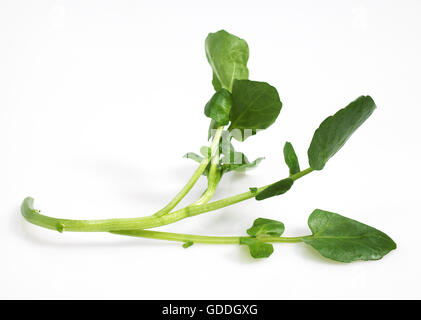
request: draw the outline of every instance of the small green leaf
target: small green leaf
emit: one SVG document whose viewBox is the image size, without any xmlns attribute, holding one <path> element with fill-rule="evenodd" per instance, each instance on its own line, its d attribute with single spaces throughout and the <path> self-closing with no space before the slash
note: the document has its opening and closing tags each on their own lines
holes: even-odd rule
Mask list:
<svg viewBox="0 0 421 320">
<path fill-rule="evenodd" d="M 286 193 L 292 186 L 294 181 L 290 178 L 286 178 L 286 179 L 281 180 L 269 186 L 262 191 L 258 194 L 255 196 L 256 200 L 263 200 L 268 198 Z"/>
<path fill-rule="evenodd" d="M 231 171 L 244 172 L 245 170 L 253 168 L 257 166 L 261 161 L 265 159 L 266 158 L 262 157 L 258 158 L 251 162 L 250 163 L 244 155 L 244 157 L 245 161 L 241 163 L 236 164 L 236 163 L 229 164 L 223 163 L 221 166 L 224 174 Z M 224 161 L 225 157 L 221 160 Z M 240 153 L 243 155 L 245 154 Z"/>
<path fill-rule="evenodd" d="M 346 107 L 340 110 L 332 116 L 326 118 L 315 132 L 308 150 L 309 166 L 315 170 L 319 170 L 323 169 L 326 163 L 345 143 L 355 131 L 373 112 L 376 106 L 373 100 L 370 96 L 361 96 Z"/>
<path fill-rule="evenodd" d="M 250 169 L 255 167 L 260 164 L 261 161 L 265 159 L 264 157 L 258 157 L 260 158 L 256 158 L 254 161 L 247 163 L 243 164 L 237 167 L 232 168 L 232 170 L 239 171 L 237 172 L 242 172 L 246 170 L 246 169 Z"/>
<path fill-rule="evenodd" d="M 216 122 L 215 126 L 223 126 L 229 124 L 229 115 L 232 104 L 231 93 L 223 88 L 215 93 L 206 105 L 204 112 L 206 116 L 212 119 Z"/>
<path fill-rule="evenodd" d="M 248 229 L 247 232 L 250 236 L 255 237 L 260 235 L 277 236 L 281 236 L 283 233 L 285 229 L 284 225 L 282 222 L 274 220 L 263 218 L 259 218 L 254 221 L 254 222 L 251 228 Z"/>
<path fill-rule="evenodd" d="M 327 258 L 342 262 L 350 262 L 358 260 L 377 260 L 388 254 L 391 250 L 396 249 L 396 244 L 391 238 L 384 233 L 374 228 L 354 220 L 347 218 L 335 213 L 317 209 L 309 216 L 308 223 L 313 235 L 302 238 L 302 241 L 316 249 L 322 255 Z"/>
<path fill-rule="evenodd" d="M 202 162 L 204 158 L 196 153 L 190 152 L 186 154 L 185 153 L 184 158 L 191 159 L 199 163 L 201 163 Z M 202 174 L 204 176 L 208 176 L 209 172 L 210 164 L 210 162 L 205 169 Z M 205 155 L 208 154 L 209 154 L 208 147 L 202 147 L 201 150 Z"/>
<path fill-rule="evenodd" d="M 254 193 L 257 192 L 258 188 L 254 187 L 251 187 L 249 188 L 250 192 Z"/>
<path fill-rule="evenodd" d="M 200 163 L 202 162 L 204 158 L 200 156 L 196 153 L 192 152 L 189 152 L 184 155 L 184 158 L 188 159 L 192 159 L 192 160 L 197 162 Z M 202 147 L 200 150 L 201 154 L 203 152 L 204 155 L 209 154 L 210 150 L 210 148 L 208 147 Z M 203 176 L 207 177 L 209 173 L 210 163 L 209 163 L 205 169 L 202 174 Z"/>
<path fill-rule="evenodd" d="M 59 233 L 63 233 L 65 228 L 65 225 L 61 223 L 57 223 L 56 226 L 56 228 Z"/>
<path fill-rule="evenodd" d="M 223 131 L 222 136 L 220 143 L 220 152 L 223 156 L 220 162 L 220 166 L 224 174 L 230 171 L 235 171 L 242 172 L 248 169 L 255 167 L 264 159 L 263 157 L 255 159 L 254 161 L 250 162 L 244 153 L 235 151 L 234 147 L 231 142 L 231 134 L 227 131 Z"/>
<path fill-rule="evenodd" d="M 228 132 L 230 131 L 223 130 L 221 135 L 221 139 L 219 145 L 219 152 L 226 157 L 231 157 L 231 153 L 235 151 L 234 148 L 234 147 L 231 142 L 231 134 Z"/>
<path fill-rule="evenodd" d="M 191 159 L 195 161 L 200 163 L 203 159 L 204 158 L 195 153 L 191 152 L 184 154 L 184 158 Z"/>
<path fill-rule="evenodd" d="M 300 172 L 300 168 L 298 159 L 294 149 L 291 143 L 290 142 L 286 142 L 284 146 L 283 151 L 285 162 L 289 168 L 289 171 L 290 175 L 293 175 L 299 172 Z"/>
<path fill-rule="evenodd" d="M 229 33 L 224 30 L 221 30 L 215 33 L 210 33 L 207 37 L 205 43 L 206 57 L 213 70 L 213 78 L 212 82 L 215 89 L 217 91 L 223 88 L 231 92 L 234 80 L 239 79 L 248 79 L 249 73 L 247 67 L 247 63 L 249 55 L 249 49 L 246 41 Z"/>
<path fill-rule="evenodd" d="M 248 246 L 250 253 L 252 257 L 257 259 L 260 258 L 266 258 L 270 256 L 273 252 L 274 251 L 273 246 L 272 244 L 262 242 L 258 240 L 253 238 L 241 237 L 240 240 L 240 244 Z"/>
<path fill-rule="evenodd" d="M 188 248 L 194 244 L 192 241 L 186 241 L 183 245 L 182 244 L 183 248 L 186 248 L 184 249 Z"/>
<path fill-rule="evenodd" d="M 206 158 L 212 157 L 211 156 L 211 150 L 210 148 L 206 146 L 202 146 L 200 149 L 200 153 Z"/>
<path fill-rule="evenodd" d="M 280 112 L 282 105 L 277 90 L 267 83 L 245 80 L 235 80 L 232 92 L 232 99 L 233 103 L 230 113 L 230 119 L 231 123 L 229 129 L 233 137 L 240 141 L 244 141 L 247 137 L 256 134 L 257 130 L 262 130 L 267 128 L 274 123 Z"/>
</svg>

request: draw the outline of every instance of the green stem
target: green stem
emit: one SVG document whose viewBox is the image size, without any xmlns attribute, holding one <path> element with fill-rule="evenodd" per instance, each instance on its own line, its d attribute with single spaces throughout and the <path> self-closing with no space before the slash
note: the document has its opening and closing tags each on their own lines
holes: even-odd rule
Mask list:
<svg viewBox="0 0 421 320">
<path fill-rule="evenodd" d="M 308 238 L 312 236 L 302 236 L 300 237 L 258 237 L 259 240 L 263 242 L 274 242 L 291 243 L 295 243 L 302 242 L 304 238 Z"/>
<path fill-rule="evenodd" d="M 182 200 L 195 184 L 202 174 L 210 162 L 210 158 L 204 158 L 201 162 L 198 168 L 190 179 L 187 183 L 171 201 L 163 208 L 153 215 L 157 217 L 160 217 L 168 213 Z M 211 153 L 212 157 L 218 152 L 219 148 L 219 142 L 223 131 L 223 127 L 219 127 L 216 132 L 211 145 Z M 218 157 L 219 159 L 219 154 Z"/>
<path fill-rule="evenodd" d="M 42 215 L 38 211 L 33 208 L 33 199 L 29 197 L 24 200 L 21 209 L 22 215 L 30 222 L 36 225 L 50 229 L 59 231 L 94 232 L 100 232 L 142 229 L 147 229 L 170 224 L 185 218 L 216 210 L 248 199 L 252 198 L 270 185 L 258 188 L 255 192 L 250 191 L 216 201 L 200 205 L 196 205 L 188 206 L 184 208 L 159 217 L 153 215 L 144 217 L 136 218 L 104 219 L 98 220 L 81 220 L 59 219 Z M 313 169 L 307 169 L 290 177 L 294 180 L 296 180 L 311 172 Z"/>
<path fill-rule="evenodd" d="M 199 206 L 189 206 L 169 214 L 168 215 L 180 216 L 181 215 L 186 214 L 185 218 L 186 217 L 193 216 L 222 208 L 254 197 L 260 192 L 272 184 L 270 184 L 259 188 L 258 187 L 257 191 L 250 191 L 235 195 L 236 196 L 229 197 L 216 201 Z M 312 167 L 304 170 L 289 177 L 295 181 L 313 171 Z"/>
<path fill-rule="evenodd" d="M 240 238 L 251 238 L 253 237 L 227 236 L 207 236 L 186 234 L 163 232 L 158 231 L 142 230 L 128 230 L 124 231 L 113 231 L 110 233 L 129 236 L 164 240 L 173 241 L 186 242 L 190 241 L 194 243 L 221 244 L 240 244 Z M 291 243 L 302 242 L 302 237 L 268 237 L 259 237 L 258 240 L 262 242 L 280 242 Z"/>
<path fill-rule="evenodd" d="M 204 236 L 198 235 L 184 234 L 164 232 L 145 230 L 128 230 L 126 231 L 112 231 L 111 233 L 115 234 L 146 238 L 166 240 L 171 241 L 175 241 L 184 242 L 191 241 L 195 243 L 221 244 L 240 244 L 240 237 L 232 236 L 223 237 L 221 236 Z"/>
<path fill-rule="evenodd" d="M 209 171 L 208 180 L 208 186 L 206 190 L 199 199 L 191 204 L 190 206 L 201 205 L 206 203 L 210 201 L 214 194 L 221 178 L 221 173 L 219 172 L 217 164 L 212 163 Z"/>
<path fill-rule="evenodd" d="M 295 181 L 313 171 L 313 170 L 315 170 L 310 167 L 297 173 L 289 177 L 291 178 L 291 179 Z"/>
</svg>

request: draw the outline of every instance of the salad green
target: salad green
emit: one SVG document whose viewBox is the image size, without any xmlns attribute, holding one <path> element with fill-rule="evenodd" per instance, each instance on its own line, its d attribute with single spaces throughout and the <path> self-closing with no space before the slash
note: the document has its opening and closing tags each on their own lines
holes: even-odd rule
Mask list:
<svg viewBox="0 0 421 320">
<path fill-rule="evenodd" d="M 332 212 L 317 209 L 309 216 L 308 223 L 312 234 L 295 237 L 282 237 L 285 227 L 282 222 L 258 217 L 247 231 L 247 235 L 231 236 L 208 236 L 154 231 L 149 229 L 166 225 L 191 217 L 220 209 L 253 198 L 260 201 L 272 197 L 281 195 L 293 189 L 295 181 L 316 170 L 322 170 L 330 158 L 337 153 L 360 125 L 366 121 L 377 107 L 370 96 L 360 96 L 345 107 L 323 121 L 315 132 L 308 149 L 309 168 L 302 170 L 293 146 L 290 142 L 286 142 L 283 149 L 284 159 L 289 171 L 289 176 L 264 186 L 246 186 L 247 191 L 215 201 L 211 200 L 223 176 L 233 171 L 245 171 L 258 165 L 264 158 L 258 158 L 250 162 L 245 154 L 234 149 L 232 138 L 242 142 L 248 138 L 269 127 L 275 122 L 283 106 L 276 89 L 268 83 L 249 80 L 249 72 L 247 65 L 249 50 L 247 42 L 223 30 L 208 35 L 205 45 L 207 59 L 212 69 L 212 82 L 215 92 L 205 106 L 204 111 L 205 115 L 210 118 L 208 137 L 211 141 L 209 146 L 202 147 L 199 154 L 189 152 L 184 156 L 199 163 L 198 167 L 186 184 L 167 205 L 155 213 L 145 217 L 90 220 L 59 219 L 43 215 L 33 207 L 33 199 L 29 197 L 23 201 L 21 212 L 26 220 L 36 225 L 61 232 L 108 232 L 121 235 L 182 242 L 185 249 L 196 243 L 225 244 L 234 244 L 247 246 L 253 258 L 262 258 L 270 256 L 274 252 L 273 243 L 292 243 L 301 242 L 312 247 L 324 257 L 341 262 L 349 262 L 359 260 L 378 260 L 397 247 L 395 242 L 384 233 L 372 227 Z M 199 199 L 184 208 L 173 210 L 192 188 L 201 176 L 206 176 L 208 183 L 207 188 Z"/>
</svg>

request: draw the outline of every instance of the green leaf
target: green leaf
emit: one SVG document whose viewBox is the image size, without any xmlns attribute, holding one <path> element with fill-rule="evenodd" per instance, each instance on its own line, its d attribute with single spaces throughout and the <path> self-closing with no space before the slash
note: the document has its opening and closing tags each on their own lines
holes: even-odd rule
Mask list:
<svg viewBox="0 0 421 320">
<path fill-rule="evenodd" d="M 230 141 L 230 133 L 227 131 L 223 131 L 221 140 L 219 146 L 219 152 L 223 155 L 219 161 L 218 165 L 218 169 L 221 175 L 228 172 L 233 171 L 242 172 L 248 169 L 256 167 L 264 158 L 262 157 L 258 158 L 251 162 L 247 158 L 242 152 L 237 152 L 234 148 Z M 200 152 L 203 156 L 203 157 L 195 153 L 190 152 L 184 155 L 185 158 L 191 159 L 199 163 L 206 157 L 210 157 L 211 153 L 211 148 L 204 146 L 200 148 Z M 202 174 L 207 177 L 209 172 L 210 166 L 210 162 Z"/>
<path fill-rule="evenodd" d="M 260 235 L 277 236 L 281 236 L 283 233 L 285 229 L 284 225 L 282 222 L 274 220 L 263 218 L 259 218 L 254 221 L 254 222 L 251 228 L 248 229 L 247 232 L 250 236 L 255 237 Z"/>
<path fill-rule="evenodd" d="M 206 146 L 202 146 L 200 149 L 200 153 L 206 158 L 210 158 L 211 156 L 211 148 Z"/>
<path fill-rule="evenodd" d="M 203 160 L 203 157 L 202 157 L 195 153 L 191 152 L 184 154 L 184 158 L 191 159 L 199 163 Z"/>
<path fill-rule="evenodd" d="M 232 104 L 231 93 L 223 88 L 215 93 L 206 105 L 204 112 L 206 116 L 216 121 L 216 127 L 227 125 L 229 122 L 229 115 Z"/>
<path fill-rule="evenodd" d="M 201 163 L 204 158 L 201 156 L 195 153 L 191 152 L 184 154 L 184 158 L 191 159 L 199 163 Z M 207 153 L 208 155 L 210 151 L 210 148 L 205 146 L 201 148 L 201 153 L 205 155 L 205 157 Z M 207 165 L 209 166 L 207 166 L 202 174 L 202 175 L 207 177 L 209 173 L 210 164 Z"/>
<path fill-rule="evenodd" d="M 256 200 L 263 200 L 268 198 L 286 193 L 292 186 L 294 181 L 290 178 L 286 178 L 286 179 L 281 180 L 269 186 L 255 196 Z"/>
<path fill-rule="evenodd" d="M 252 257 L 257 259 L 260 258 L 266 258 L 270 256 L 273 252 L 274 251 L 273 246 L 272 244 L 262 242 L 258 240 L 253 238 L 241 237 L 240 240 L 240 244 L 248 246 L 250 253 Z"/>
<path fill-rule="evenodd" d="M 256 187 L 249 187 L 250 192 L 254 193 L 257 192 L 258 188 Z"/>
<path fill-rule="evenodd" d="M 235 151 L 234 147 L 231 142 L 231 134 L 227 131 L 223 131 L 221 139 L 219 148 L 220 152 L 223 156 L 220 162 L 220 166 L 224 174 L 225 173 L 231 171 L 235 171 L 242 172 L 248 169 L 255 167 L 264 159 L 263 157 L 255 159 L 254 161 L 250 162 L 244 153 Z"/>
<path fill-rule="evenodd" d="M 257 166 L 261 161 L 265 159 L 264 157 L 260 157 L 251 162 L 248 161 L 244 154 L 240 152 L 236 152 L 238 155 L 238 153 L 242 155 L 243 155 L 244 162 L 238 164 L 234 163 L 229 164 L 225 163 L 224 162 L 221 166 L 224 174 L 231 171 L 244 172 L 245 170 L 253 168 Z M 224 159 L 223 157 L 222 161 L 226 161 Z"/>
<path fill-rule="evenodd" d="M 212 82 L 216 92 L 222 88 L 231 91 L 235 79 L 248 79 L 249 73 L 247 67 L 247 63 L 249 55 L 249 49 L 246 41 L 229 33 L 224 30 L 221 30 L 215 33 L 210 33 L 207 37 L 205 43 L 206 57 L 213 70 L 213 78 Z"/>
<path fill-rule="evenodd" d="M 182 244 L 183 248 L 186 248 L 184 249 L 188 248 L 194 244 L 192 241 L 186 241 L 183 245 Z"/>
<path fill-rule="evenodd" d="M 315 249 L 322 255 L 327 258 L 343 262 L 350 262 L 358 260 L 376 260 L 381 258 L 394 249 L 396 249 L 396 244 L 391 238 L 384 233 L 374 228 L 354 220 L 347 218 L 335 213 L 316 209 L 310 216 L 308 220 L 308 224 L 313 234 L 302 239 L 306 243 Z"/>
<path fill-rule="evenodd" d="M 292 175 L 296 173 L 300 172 L 300 168 L 298 159 L 294 149 L 291 143 L 290 142 L 286 142 L 284 146 L 283 151 L 285 162 L 289 168 L 289 174 Z"/>
<path fill-rule="evenodd" d="M 212 84 L 215 90 L 215 91 L 219 91 L 219 90 L 223 89 L 221 84 L 219 80 L 215 74 L 215 72 L 213 72 L 212 80 Z"/>
<path fill-rule="evenodd" d="M 315 132 L 308 150 L 308 155 L 310 167 L 316 170 L 320 170 L 323 169 L 326 163 L 345 143 L 354 132 L 373 112 L 376 106 L 373 100 L 370 96 L 361 96 L 346 107 L 340 110 L 332 116 L 326 118 Z"/>
<path fill-rule="evenodd" d="M 244 141 L 249 136 L 256 134 L 257 130 L 262 130 L 267 128 L 274 123 L 280 112 L 282 105 L 277 90 L 267 83 L 245 80 L 235 80 L 232 92 L 232 99 L 233 103 L 230 113 L 230 119 L 231 123 L 229 129 L 234 138 L 240 141 Z"/>
</svg>

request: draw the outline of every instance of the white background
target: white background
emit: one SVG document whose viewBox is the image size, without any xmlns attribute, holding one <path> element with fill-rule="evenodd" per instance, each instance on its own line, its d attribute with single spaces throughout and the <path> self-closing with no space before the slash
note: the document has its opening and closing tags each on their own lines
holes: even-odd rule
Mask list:
<svg viewBox="0 0 421 320">
<path fill-rule="evenodd" d="M 0 298 L 115 298 L 144 299 L 236 298 L 240 299 L 421 298 L 420 201 L 420 160 L 421 1 L 416 1 L 106 1 L 2 1 L 0 5 Z M 316 208 L 333 211 L 371 225 L 387 233 L 397 242 L 398 248 L 380 261 L 345 264 L 330 262 L 303 244 L 277 244 L 270 259 L 256 261 L 250 258 L 246 247 L 195 245 L 185 251 L 179 243 L 122 237 L 105 233 L 58 233 L 31 225 L 20 216 L 19 207 L 25 196 L 35 197 L 35 207 L 50 216 L 86 219 L 141 216 L 152 213 L 164 205 L 184 184 L 196 168 L 195 162 L 181 158 L 188 151 L 197 151 L 206 141 L 209 120 L 203 114 L 203 108 L 212 93 L 211 72 L 204 55 L 204 40 L 208 33 L 223 28 L 247 40 L 250 48 L 250 79 L 270 82 L 278 89 L 284 107 L 276 123 L 269 129 L 236 146 L 251 158 L 267 157 L 258 168 L 246 174 L 233 174 L 224 178 L 215 198 L 232 195 L 282 178 L 288 174 L 282 158 L 282 146 L 287 139 L 294 144 L 303 167 L 307 166 L 306 151 L 314 131 L 322 120 L 362 94 L 371 94 L 378 106 L 377 110 L 321 172 L 315 172 L 299 181 L 287 195 L 259 202 L 252 199 L 232 207 L 181 221 L 160 230 L 211 235 L 241 235 L 256 217 L 276 218 L 286 223 L 286 236 L 308 234 L 307 217 Z M 200 195 L 207 183 L 202 179 L 182 204 L 187 204 Z"/>
</svg>

